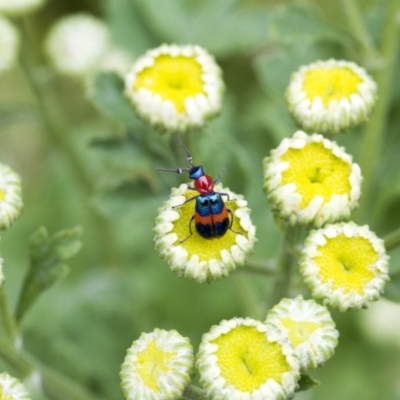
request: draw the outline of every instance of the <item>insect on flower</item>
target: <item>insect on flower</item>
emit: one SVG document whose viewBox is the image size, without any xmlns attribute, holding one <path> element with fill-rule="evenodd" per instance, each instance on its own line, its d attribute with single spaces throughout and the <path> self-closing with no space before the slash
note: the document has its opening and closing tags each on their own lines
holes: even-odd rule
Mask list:
<svg viewBox="0 0 400 400">
<path fill-rule="evenodd" d="M 228 193 L 214 192 L 214 185 L 219 182 L 219 178 L 214 180 L 210 175 L 205 174 L 203 167 L 194 165 L 192 159 L 191 155 L 182 142 L 181 146 L 186 154 L 186 158 L 191 168 L 182 168 L 172 169 L 156 168 L 160 171 L 173 172 L 180 174 L 184 172 L 188 172 L 190 178 L 194 180 L 194 187 L 188 185 L 188 189 L 197 191 L 199 194 L 189 198 L 183 203 L 173 208 L 177 208 L 188 202 L 195 200 L 195 208 L 194 213 L 190 219 L 189 224 L 189 236 L 180 242 L 182 243 L 193 235 L 192 227 L 191 227 L 193 220 L 195 223 L 195 228 L 199 235 L 206 239 L 213 239 L 223 236 L 229 229 L 236 233 L 241 233 L 232 230 L 233 218 L 233 214 L 231 210 L 226 207 L 222 196 L 226 196 L 228 201 L 230 200 Z"/>
</svg>

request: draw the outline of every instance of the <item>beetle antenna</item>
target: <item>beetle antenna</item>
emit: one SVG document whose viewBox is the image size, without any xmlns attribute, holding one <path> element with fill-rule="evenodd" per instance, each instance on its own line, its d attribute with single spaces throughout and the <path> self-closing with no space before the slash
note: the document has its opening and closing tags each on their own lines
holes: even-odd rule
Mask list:
<svg viewBox="0 0 400 400">
<path fill-rule="evenodd" d="M 160 168 L 156 168 L 157 171 L 172 172 L 180 174 L 184 172 L 188 172 L 191 170 L 188 168 L 182 168 L 170 169 Z"/>
<path fill-rule="evenodd" d="M 191 167 L 194 167 L 192 160 L 192 157 L 188 150 L 185 146 L 180 135 L 178 136 L 180 144 L 186 155 L 187 160 Z"/>
</svg>

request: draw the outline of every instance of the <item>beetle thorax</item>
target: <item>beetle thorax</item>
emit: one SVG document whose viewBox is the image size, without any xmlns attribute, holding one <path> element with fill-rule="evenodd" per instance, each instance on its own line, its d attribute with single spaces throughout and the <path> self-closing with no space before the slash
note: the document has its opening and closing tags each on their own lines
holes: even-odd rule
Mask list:
<svg viewBox="0 0 400 400">
<path fill-rule="evenodd" d="M 201 194 L 212 193 L 214 188 L 214 182 L 213 178 L 209 175 L 205 174 L 194 181 L 194 185 L 197 191 Z"/>
</svg>

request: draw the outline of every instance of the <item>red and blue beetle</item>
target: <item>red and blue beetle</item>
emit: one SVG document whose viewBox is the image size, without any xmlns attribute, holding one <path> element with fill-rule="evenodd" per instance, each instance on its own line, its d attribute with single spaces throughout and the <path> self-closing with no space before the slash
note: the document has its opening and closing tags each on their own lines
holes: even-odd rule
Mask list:
<svg viewBox="0 0 400 400">
<path fill-rule="evenodd" d="M 188 172 L 189 176 L 194 182 L 194 187 L 188 185 L 188 189 L 195 190 L 200 194 L 189 198 L 182 204 L 173 208 L 179 207 L 188 202 L 195 200 L 195 208 L 194 213 L 189 222 L 189 229 L 190 235 L 180 242 L 186 241 L 193 234 L 191 226 L 194 219 L 196 230 L 199 235 L 206 239 L 213 239 L 223 236 L 228 230 L 232 230 L 233 218 L 233 214 L 231 210 L 227 208 L 221 196 L 227 196 L 229 202 L 229 195 L 226 193 L 214 192 L 214 185 L 219 182 L 219 177 L 215 180 L 209 175 L 205 174 L 203 167 L 194 165 L 192 161 L 192 157 L 181 141 L 181 146 L 185 152 L 190 168 L 183 168 L 171 169 L 157 168 L 157 170 L 177 173 Z"/>
</svg>

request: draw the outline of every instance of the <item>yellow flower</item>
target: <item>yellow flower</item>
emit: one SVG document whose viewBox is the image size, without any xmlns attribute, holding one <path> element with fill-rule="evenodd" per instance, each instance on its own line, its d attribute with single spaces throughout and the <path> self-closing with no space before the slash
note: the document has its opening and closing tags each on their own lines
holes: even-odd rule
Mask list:
<svg viewBox="0 0 400 400">
<path fill-rule="evenodd" d="M 360 124 L 368 119 L 375 102 L 377 88 L 376 84 L 364 69 L 352 62 L 332 60 L 318 61 L 307 66 L 301 67 L 297 72 L 293 74 L 290 83 L 286 92 L 286 96 L 290 112 L 301 128 L 307 131 L 323 133 L 338 133 Z"/>
<path fill-rule="evenodd" d="M 184 203 L 188 199 L 200 194 L 188 188 L 187 184 L 182 184 L 179 188 L 173 189 L 170 198 L 159 211 L 154 231 L 156 248 L 160 253 L 161 257 L 169 264 L 170 268 L 181 276 L 201 282 L 215 280 L 227 275 L 238 266 L 243 266 L 246 258 L 252 251 L 256 242 L 255 233 L 255 228 L 250 219 L 250 211 L 243 197 L 232 192 L 227 188 L 223 188 L 219 183 L 215 187 L 215 192 L 225 193 L 230 197 L 223 196 L 226 207 L 232 212 L 227 215 L 232 225 L 222 236 L 211 239 L 204 238 L 196 230 L 195 223 L 191 220 L 194 214 L 195 200 Z"/>
<path fill-rule="evenodd" d="M 11 376 L 5 372 L 0 374 L 0 400 L 32 400 L 24 385 L 17 379 Z"/>
<path fill-rule="evenodd" d="M 193 349 L 188 338 L 184 338 L 177 332 L 173 330 L 167 331 L 159 329 L 155 329 L 152 333 L 143 333 L 138 340 L 134 341 L 132 345 L 128 350 L 125 360 L 121 367 L 121 371 L 120 375 L 122 380 L 121 385 L 127 400 L 169 400 L 180 399 L 184 390 L 190 382 L 194 364 Z"/>
<path fill-rule="evenodd" d="M 271 156 L 264 159 L 264 189 L 273 208 L 282 218 L 287 219 L 292 225 L 297 224 L 320 226 L 328 222 L 335 222 L 349 217 L 352 210 L 357 206 L 360 195 L 361 179 L 361 172 L 359 166 L 352 162 L 351 156 L 335 143 L 318 134 L 308 135 L 301 131 L 297 131 L 293 137 L 284 139 L 278 147 L 271 152 Z"/>
<path fill-rule="evenodd" d="M 0 73 L 12 68 L 16 61 L 18 53 L 19 43 L 19 36 L 17 31 L 13 24 L 6 19 L 0 16 Z"/>
<path fill-rule="evenodd" d="M 300 362 L 300 366 L 302 370 L 313 369 L 321 365 L 331 357 L 338 342 L 339 333 L 335 328 L 335 324 L 327 308 L 318 304 L 313 300 L 305 300 L 300 296 L 294 299 L 284 298 L 267 313 L 266 323 L 268 330 L 276 330 L 287 339 L 294 349 L 296 355 Z"/>
<path fill-rule="evenodd" d="M 371 301 L 378 300 L 388 278 L 388 257 L 385 250 L 383 241 L 376 236 L 367 226 L 359 226 L 350 222 L 330 225 L 318 230 L 311 232 L 305 243 L 300 264 L 300 270 L 314 297 L 322 299 L 325 304 L 336 307 L 341 311 L 352 309 L 366 308 Z"/>
<path fill-rule="evenodd" d="M 217 326 L 213 326 L 207 334 L 203 335 L 196 361 L 196 366 L 200 374 L 200 381 L 207 393 L 207 397 L 211 400 L 228 400 L 287 399 L 293 396 L 299 376 L 299 363 L 291 347 L 277 336 L 275 331 L 271 333 L 263 323 L 248 318 L 236 318 L 229 320 L 224 320 Z"/>
<path fill-rule="evenodd" d="M 184 131 L 194 127 L 200 127 L 210 118 L 218 114 L 220 110 L 224 86 L 221 76 L 221 71 L 211 55 L 199 46 L 163 45 L 149 51 L 135 62 L 126 78 L 126 95 L 131 101 L 139 116 L 151 124 L 163 130 Z"/>
<path fill-rule="evenodd" d="M 14 221 L 20 216 L 23 206 L 22 198 L 21 181 L 20 176 L 16 173 L 7 165 L 0 164 L 0 229 L 4 230 L 11 226 Z"/>
</svg>

